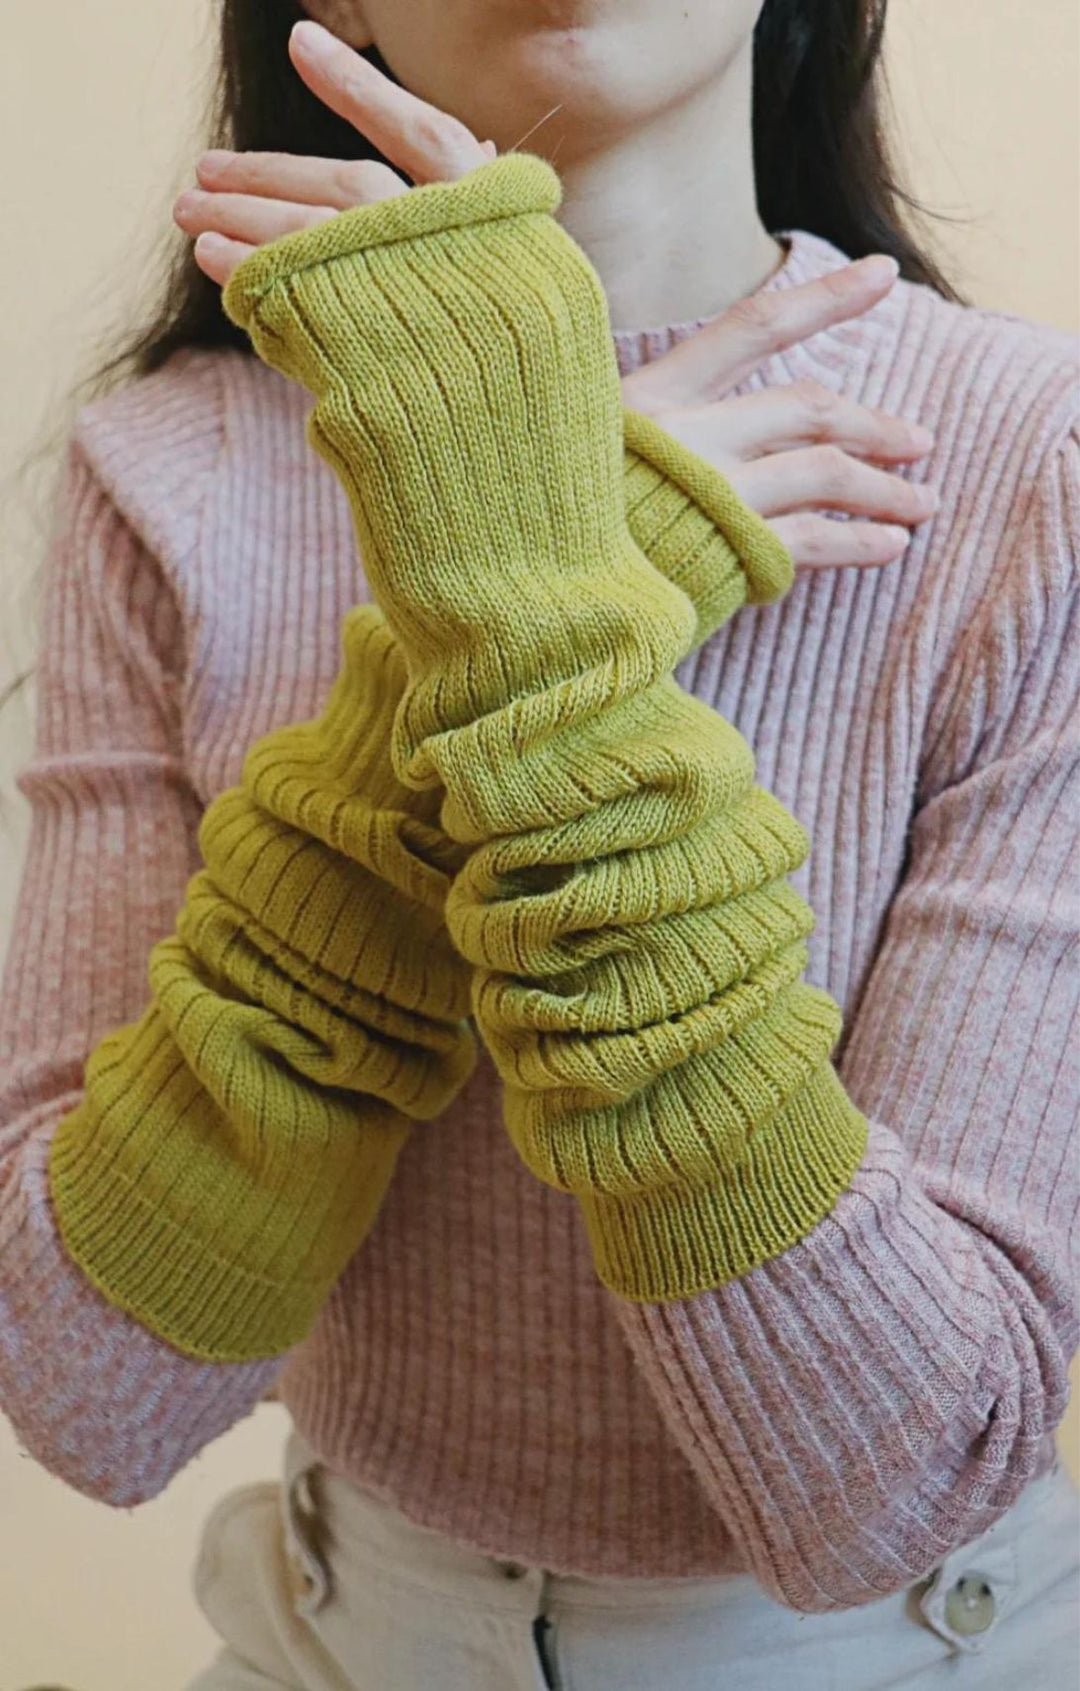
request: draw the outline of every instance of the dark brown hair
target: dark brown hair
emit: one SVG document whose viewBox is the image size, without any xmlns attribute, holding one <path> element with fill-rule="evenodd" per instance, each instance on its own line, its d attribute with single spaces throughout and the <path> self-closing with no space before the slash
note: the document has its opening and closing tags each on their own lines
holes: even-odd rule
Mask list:
<svg viewBox="0 0 1080 1691">
<path fill-rule="evenodd" d="M 753 143 L 758 202 L 763 223 L 772 232 L 799 227 L 829 239 L 853 259 L 878 250 L 895 255 L 906 278 L 929 285 L 951 300 L 959 297 L 916 234 L 911 214 L 919 209 L 896 181 L 885 130 L 881 57 L 887 0 L 765 0 L 754 37 Z M 205 123 L 206 145 L 347 158 L 381 157 L 363 137 L 314 97 L 297 75 L 286 53 L 291 27 L 306 13 L 297 0 L 221 0 L 217 74 Z M 157 370 L 180 348 L 230 346 L 251 354 L 249 339 L 222 313 L 219 288 L 195 265 L 191 241 L 170 223 L 162 256 L 163 278 L 159 302 L 137 331 L 126 330 L 75 389 L 70 401 L 89 399 L 120 382 Z M 397 80 L 375 47 L 364 53 L 385 75 Z"/>
<path fill-rule="evenodd" d="M 769 231 L 800 228 L 822 235 L 854 259 L 879 250 L 895 255 L 906 278 L 928 284 L 950 299 L 959 297 L 905 222 L 915 203 L 896 183 L 882 115 L 881 55 L 887 0 L 766 0 L 755 31 L 753 133 L 759 214 Z M 296 0 L 221 0 L 220 55 L 208 145 L 347 158 L 381 158 L 372 145 L 310 94 L 290 63 L 285 46 L 294 23 L 307 14 Z M 104 377 L 120 368 L 133 375 L 157 370 L 179 347 L 228 345 L 250 353 L 249 339 L 221 312 L 219 288 L 195 265 L 189 238 L 181 235 L 165 293 L 154 316 L 117 349 L 95 376 Z M 391 70 L 373 46 L 364 55 L 395 81 Z"/>
</svg>

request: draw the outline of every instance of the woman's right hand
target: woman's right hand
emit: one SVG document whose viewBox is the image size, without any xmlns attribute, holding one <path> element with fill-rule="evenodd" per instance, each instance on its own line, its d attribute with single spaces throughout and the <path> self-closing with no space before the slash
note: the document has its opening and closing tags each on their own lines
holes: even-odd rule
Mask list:
<svg viewBox="0 0 1080 1691">
<path fill-rule="evenodd" d="M 789 550 L 797 569 L 880 566 L 898 559 L 910 541 L 910 530 L 933 515 L 939 503 L 935 490 L 880 466 L 916 463 L 932 450 L 933 436 L 919 425 L 855 402 L 811 380 L 776 385 L 738 397 L 730 391 L 768 358 L 834 324 L 860 316 L 888 294 L 897 277 L 894 260 L 874 254 L 816 280 L 790 288 L 750 295 L 666 354 L 622 378 L 624 404 L 653 417 L 663 428 L 722 472 L 742 498 L 767 521 Z M 850 520 L 838 522 L 823 512 L 844 513 Z"/>
</svg>

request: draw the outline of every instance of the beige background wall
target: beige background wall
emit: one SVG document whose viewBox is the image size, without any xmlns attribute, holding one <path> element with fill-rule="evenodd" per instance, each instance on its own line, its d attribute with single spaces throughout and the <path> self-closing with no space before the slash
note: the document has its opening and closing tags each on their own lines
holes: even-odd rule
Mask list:
<svg viewBox="0 0 1080 1691">
<path fill-rule="evenodd" d="M 4 249 L 0 275 L 0 474 L 5 474 L 46 422 L 57 425 L 71 378 L 85 370 L 95 334 L 118 318 L 133 317 L 146 282 L 144 258 L 200 148 L 194 122 L 210 40 L 210 0 L 143 0 L 137 7 L 114 0 L 5 0 L 0 65 L 0 142 L 6 165 L 0 196 Z M 1078 241 L 1077 10 L 1066 0 L 893 0 L 890 49 L 897 110 L 916 189 L 927 202 L 964 220 L 939 236 L 964 285 L 977 302 L 1074 329 L 1079 326 Z M 200 1520 L 228 1486 L 272 1473 L 285 1420 L 275 1405 L 266 1407 L 203 1454 L 157 1502 L 124 1515 L 72 1494 L 20 1453 L 0 1416 L 0 1691 L 57 1683 L 83 1691 L 176 1691 L 212 1652 L 212 1636 L 188 1595 L 188 1576 Z M 6 494 L 2 510 L 0 686 L 28 656 L 30 600 L 25 583 L 38 553 L 50 459 L 35 477 Z M 0 787 L 7 832 L 0 835 L 0 950 L 6 934 L 24 836 L 25 807 L 10 782 L 26 752 L 32 698 L 0 717 Z M 1075 1418 L 1066 1443 L 1075 1450 Z"/>
</svg>

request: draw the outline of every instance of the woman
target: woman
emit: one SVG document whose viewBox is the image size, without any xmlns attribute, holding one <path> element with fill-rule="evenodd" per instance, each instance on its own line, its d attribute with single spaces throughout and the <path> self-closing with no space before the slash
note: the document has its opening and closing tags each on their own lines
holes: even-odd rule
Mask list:
<svg viewBox="0 0 1080 1691">
<path fill-rule="evenodd" d="M 980 1686 L 1054 1682 L 1074 1655 L 1074 1493 L 1052 1456 L 1076 1334 L 1072 1226 L 1067 865 L 1078 491 L 1072 345 L 1059 335 L 949 303 L 876 199 L 866 101 L 879 39 L 862 8 L 669 9 L 364 3 L 319 6 L 287 42 L 311 126 L 282 153 L 272 10 L 226 7 L 232 49 L 265 41 L 267 78 L 240 52 L 227 79 L 246 146 L 206 156 L 176 211 L 205 280 L 131 386 L 79 414 L 54 546 L 36 755 L 21 777 L 35 824 L 6 981 L 3 1402 L 29 1451 L 80 1489 L 121 1506 L 155 1495 L 198 1450 L 274 1391 L 294 1417 L 282 1485 L 230 1493 L 207 1523 L 195 1586 L 224 1646 L 197 1686 L 719 1686 L 944 1684 L 967 1651 Z M 852 254 L 893 247 L 910 280 L 877 263 L 848 268 Z M 752 168 L 749 87 L 754 23 L 758 68 Z M 196 335 L 208 287 L 226 308 Z"/>
</svg>

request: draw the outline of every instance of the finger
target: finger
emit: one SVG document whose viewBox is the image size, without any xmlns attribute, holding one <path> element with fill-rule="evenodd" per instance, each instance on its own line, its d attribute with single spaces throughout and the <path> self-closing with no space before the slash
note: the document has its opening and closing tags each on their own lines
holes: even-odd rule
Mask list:
<svg viewBox="0 0 1080 1691">
<path fill-rule="evenodd" d="M 322 102 L 366 136 L 383 156 L 405 172 L 416 183 L 456 179 L 487 161 L 487 155 L 469 129 L 460 121 L 394 83 L 366 59 L 310 19 L 295 23 L 289 38 L 290 58 L 303 80 Z"/>
<path fill-rule="evenodd" d="M 653 391 L 663 394 L 671 405 L 720 398 L 770 357 L 835 324 L 858 317 L 877 304 L 894 285 L 898 271 L 895 260 L 884 254 L 873 254 L 817 279 L 792 287 L 751 294 L 646 367 L 640 374 L 638 398 L 627 401 L 642 410 Z"/>
<path fill-rule="evenodd" d="M 174 207 L 174 220 L 190 235 L 211 231 L 257 246 L 339 215 L 333 207 L 299 205 L 289 202 L 228 193 L 216 193 L 188 190 L 179 196 Z"/>
<path fill-rule="evenodd" d="M 217 192 L 229 191 L 305 204 L 329 206 L 342 210 L 408 191 L 408 184 L 387 165 L 373 160 L 342 160 L 269 152 L 235 152 L 216 148 L 202 155 L 196 164 L 197 179 L 204 188 Z"/>
<path fill-rule="evenodd" d="M 911 534 L 903 527 L 857 521 L 843 522 L 809 512 L 770 519 L 770 526 L 787 548 L 798 571 L 846 567 L 879 567 L 898 560 L 911 542 Z"/>
<path fill-rule="evenodd" d="M 757 511 L 766 518 L 809 509 L 833 510 L 885 522 L 912 525 L 925 521 L 938 507 L 938 495 L 932 486 L 911 481 L 853 458 L 835 446 L 817 446 L 774 454 L 730 467 L 727 475 L 738 493 Z"/>
<path fill-rule="evenodd" d="M 231 239 L 213 232 L 208 232 L 200 235 L 195 241 L 193 249 L 195 259 L 201 270 L 215 282 L 223 287 L 239 263 L 257 249 L 252 245 Z"/>
<path fill-rule="evenodd" d="M 696 417 L 678 419 L 679 434 L 692 433 L 699 443 L 694 448 L 708 457 L 719 454 L 747 459 L 766 453 L 774 453 L 812 444 L 832 444 L 857 457 L 887 462 L 910 463 L 925 456 L 933 448 L 934 436 L 920 425 L 861 404 L 814 381 L 807 380 L 768 388 L 700 408 Z"/>
</svg>

